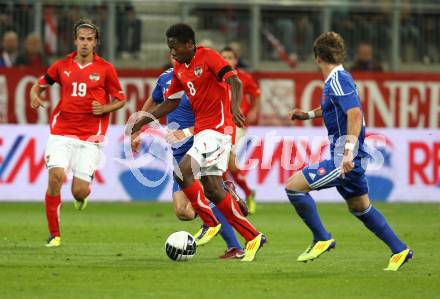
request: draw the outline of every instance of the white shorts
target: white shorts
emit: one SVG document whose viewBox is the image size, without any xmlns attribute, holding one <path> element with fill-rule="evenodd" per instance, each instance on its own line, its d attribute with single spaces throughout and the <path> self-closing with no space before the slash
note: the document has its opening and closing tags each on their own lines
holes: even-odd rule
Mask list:
<svg viewBox="0 0 440 299">
<path fill-rule="evenodd" d="M 93 143 L 69 137 L 58 135 L 50 135 L 47 144 L 45 155 L 46 168 L 50 169 L 56 167 L 64 168 L 66 172 L 70 170 L 73 172 L 73 176 L 88 182 L 91 182 L 94 174 L 99 164 L 101 153 L 101 148 L 100 144 Z"/>
<path fill-rule="evenodd" d="M 202 176 L 214 175 L 221 176 L 227 169 L 229 156 L 231 148 L 231 136 L 223 134 L 213 130 L 204 130 L 194 136 L 194 141 L 192 146 L 187 153 L 194 159 L 195 159 L 200 166 L 200 170 L 196 170 L 195 177 L 199 175 Z"/>
</svg>

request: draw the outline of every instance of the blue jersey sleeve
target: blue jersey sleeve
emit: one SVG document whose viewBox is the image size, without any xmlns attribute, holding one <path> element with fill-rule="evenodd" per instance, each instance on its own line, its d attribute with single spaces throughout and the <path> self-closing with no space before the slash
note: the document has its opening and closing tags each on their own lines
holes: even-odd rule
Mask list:
<svg viewBox="0 0 440 299">
<path fill-rule="evenodd" d="M 164 94 L 168 88 L 171 83 L 171 81 L 173 74 L 173 68 L 170 68 L 162 73 L 159 77 L 157 81 L 156 85 L 152 93 L 152 99 L 155 103 L 159 104 L 163 102 L 164 100 Z"/>
<path fill-rule="evenodd" d="M 152 100 L 156 103 L 158 104 L 162 103 L 164 99 L 162 89 L 163 91 L 163 88 L 160 83 L 161 83 L 159 79 L 154 89 L 153 88 L 152 96 Z"/>
<path fill-rule="evenodd" d="M 337 104 L 346 114 L 348 110 L 357 107 L 361 108 L 361 106 L 359 98 L 355 84 L 351 76 L 347 75 L 343 73 L 336 73 L 336 76 L 333 77 L 330 82 L 331 89 L 330 90 L 330 94 Z"/>
<path fill-rule="evenodd" d="M 354 92 L 352 93 L 347 95 L 339 96 L 334 96 L 336 99 L 336 101 L 341 108 L 344 112 L 346 114 L 348 110 L 349 110 L 356 107 L 361 108 L 359 98 L 356 92 Z"/>
</svg>

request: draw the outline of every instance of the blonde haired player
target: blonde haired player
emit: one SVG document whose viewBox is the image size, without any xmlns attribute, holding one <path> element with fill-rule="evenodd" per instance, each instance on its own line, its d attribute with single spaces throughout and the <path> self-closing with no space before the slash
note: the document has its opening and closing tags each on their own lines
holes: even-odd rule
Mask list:
<svg viewBox="0 0 440 299">
<path fill-rule="evenodd" d="M 392 271 L 397 271 L 401 266 L 412 258 L 413 252 L 395 233 L 381 212 L 376 209 L 371 203 L 368 196 L 368 183 L 365 174 L 368 161 L 370 157 L 364 144 L 366 134 L 363 118 L 363 112 L 355 83 L 349 72 L 344 69 L 343 64 L 346 52 L 345 42 L 341 36 L 334 32 L 327 32 L 320 35 L 314 43 L 315 62 L 319 67 L 325 81 L 319 107 L 307 112 L 297 109 L 290 112 L 290 120 L 304 120 L 316 118 L 322 118 L 328 131 L 330 146 L 330 159 L 324 160 L 316 164 L 307 166 L 290 177 L 286 186 L 286 195 L 298 214 L 313 234 L 313 240 L 309 247 L 296 259 L 300 262 L 305 262 L 313 260 L 336 246 L 336 242 L 324 226 L 321 220 L 315 202 L 308 192 L 336 187 L 337 191 L 346 201 L 349 211 L 390 248 L 392 254 L 387 267 L 383 270 Z"/>
</svg>

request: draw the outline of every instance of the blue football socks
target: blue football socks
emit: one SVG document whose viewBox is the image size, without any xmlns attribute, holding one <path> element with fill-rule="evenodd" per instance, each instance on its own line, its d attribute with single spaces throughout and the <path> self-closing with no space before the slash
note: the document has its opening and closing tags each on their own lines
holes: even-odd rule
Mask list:
<svg viewBox="0 0 440 299">
<path fill-rule="evenodd" d="M 222 237 L 226 243 L 228 249 L 235 248 L 242 248 L 236 236 L 233 228 L 229 223 L 222 213 L 217 208 L 214 203 L 210 202 L 210 207 L 217 219 L 221 224 L 221 230 L 220 232 Z"/>
<path fill-rule="evenodd" d="M 294 207 L 298 215 L 302 218 L 305 223 L 313 233 L 313 242 L 322 241 L 331 239 L 331 235 L 324 227 L 322 223 L 318 212 L 316 206 L 315 202 L 309 193 L 298 192 L 286 189 L 287 197 L 288 195 L 289 200 Z"/>
<path fill-rule="evenodd" d="M 371 205 L 363 211 L 359 212 L 352 211 L 350 212 L 363 222 L 365 226 L 384 242 L 388 245 L 391 250 L 393 254 L 400 252 L 406 249 L 407 247 L 397 236 L 386 220 L 382 213 Z"/>
</svg>

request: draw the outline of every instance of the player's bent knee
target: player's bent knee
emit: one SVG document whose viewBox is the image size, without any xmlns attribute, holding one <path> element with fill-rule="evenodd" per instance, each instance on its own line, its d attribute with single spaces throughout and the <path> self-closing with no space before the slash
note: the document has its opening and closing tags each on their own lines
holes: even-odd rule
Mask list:
<svg viewBox="0 0 440 299">
<path fill-rule="evenodd" d="M 286 190 L 290 191 L 301 192 L 308 192 L 311 190 L 302 172 L 300 171 L 299 171 L 289 178 L 287 183 L 286 186 Z"/>
<path fill-rule="evenodd" d="M 48 192 L 51 196 L 52 195 L 59 193 L 61 189 L 62 185 L 64 181 L 64 170 L 59 170 L 61 171 L 51 171 L 49 172 L 48 185 Z"/>
<path fill-rule="evenodd" d="M 350 212 L 361 212 L 365 210 L 370 206 L 370 202 L 368 196 L 366 195 L 361 195 L 363 196 L 359 196 L 351 198 L 347 200 L 346 201 L 348 208 Z"/>
<path fill-rule="evenodd" d="M 49 186 L 56 188 L 61 186 L 63 183 L 64 177 L 60 175 L 53 175 L 49 177 Z"/>
<path fill-rule="evenodd" d="M 183 207 L 180 207 L 175 210 L 175 214 L 178 219 L 182 221 L 190 221 L 194 219 L 196 215 L 194 211 Z"/>
<path fill-rule="evenodd" d="M 188 221 L 193 220 L 196 216 L 196 214 L 189 201 L 185 194 L 181 191 L 178 191 L 173 193 L 173 204 L 175 212 L 176 217 L 180 220 L 184 221 Z"/>
<path fill-rule="evenodd" d="M 77 200 L 84 200 L 89 194 L 90 193 L 90 189 L 88 187 L 84 186 L 79 186 L 81 187 L 72 187 L 72 193 L 73 197 Z"/>
</svg>

